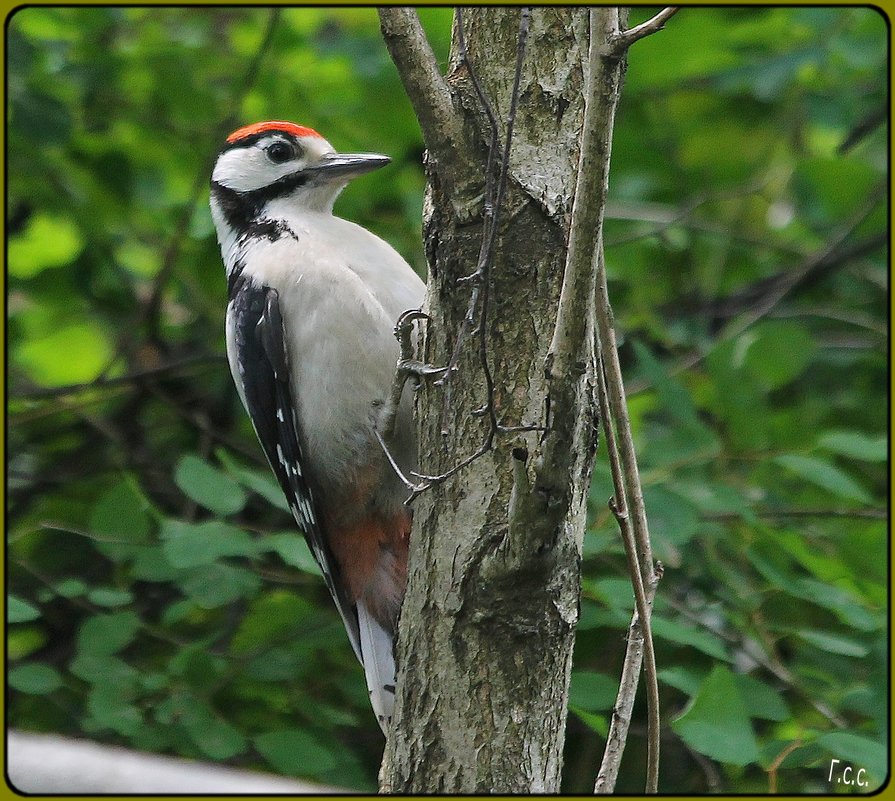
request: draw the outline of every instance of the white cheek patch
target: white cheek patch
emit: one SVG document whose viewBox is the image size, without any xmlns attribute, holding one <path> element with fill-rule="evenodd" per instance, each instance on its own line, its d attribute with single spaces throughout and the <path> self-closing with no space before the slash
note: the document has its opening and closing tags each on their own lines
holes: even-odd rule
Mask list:
<svg viewBox="0 0 895 801">
<path fill-rule="evenodd" d="M 239 192 L 248 192 L 260 189 L 299 169 L 300 165 L 293 161 L 282 164 L 273 164 L 262 149 L 256 146 L 245 148 L 236 148 L 223 153 L 219 158 L 215 166 L 212 178 L 213 181 L 229 189 Z"/>
</svg>

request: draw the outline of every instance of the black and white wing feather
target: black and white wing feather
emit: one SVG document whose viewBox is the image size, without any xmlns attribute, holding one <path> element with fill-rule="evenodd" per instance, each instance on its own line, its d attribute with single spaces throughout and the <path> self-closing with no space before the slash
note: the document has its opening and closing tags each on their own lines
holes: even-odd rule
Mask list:
<svg viewBox="0 0 895 801">
<path fill-rule="evenodd" d="M 305 477 L 299 424 L 289 377 L 286 337 L 276 289 L 256 283 L 242 273 L 231 283 L 228 313 L 228 334 L 231 366 L 245 405 L 265 454 L 285 495 L 296 522 L 302 530 L 345 624 L 352 646 L 362 663 L 357 612 L 337 581 L 339 568 L 323 536 L 312 493 Z"/>
</svg>

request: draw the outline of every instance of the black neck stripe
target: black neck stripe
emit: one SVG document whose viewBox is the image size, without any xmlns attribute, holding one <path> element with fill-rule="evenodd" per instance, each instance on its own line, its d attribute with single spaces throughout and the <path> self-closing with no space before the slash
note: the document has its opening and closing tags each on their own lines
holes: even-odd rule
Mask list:
<svg viewBox="0 0 895 801">
<path fill-rule="evenodd" d="M 288 174 L 266 186 L 253 190 L 241 192 L 231 189 L 214 180 L 211 183 L 211 191 L 221 208 L 227 223 L 237 231 L 244 231 L 251 222 L 259 217 L 265 205 L 273 199 L 289 195 L 296 189 L 307 184 L 311 180 L 312 174 L 301 171 Z"/>
</svg>

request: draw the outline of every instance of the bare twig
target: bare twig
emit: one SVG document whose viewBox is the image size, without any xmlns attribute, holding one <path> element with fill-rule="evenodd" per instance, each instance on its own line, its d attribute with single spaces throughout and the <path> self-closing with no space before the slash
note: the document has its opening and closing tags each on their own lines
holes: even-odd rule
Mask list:
<svg viewBox="0 0 895 801">
<path fill-rule="evenodd" d="M 619 525 L 635 596 L 636 609 L 629 628 L 628 646 L 604 758 L 595 786 L 595 793 L 609 793 L 613 791 L 626 740 L 636 693 L 641 665 L 645 662 L 649 698 L 648 709 L 649 764 L 648 771 L 647 792 L 656 792 L 657 786 L 659 722 L 657 673 L 650 624 L 650 610 L 657 583 L 653 581 L 645 588 L 637 556 L 637 547 L 628 511 L 626 482 L 615 433 L 606 382 L 605 368 L 601 357 L 598 372 L 600 409 L 615 494 L 608 504 Z"/>
<path fill-rule="evenodd" d="M 499 212 L 502 207 L 509 167 L 510 146 L 518 101 L 519 85 L 530 20 L 530 9 L 526 7 L 521 10 L 513 88 L 506 126 L 506 136 L 497 188 L 494 184 L 494 167 L 499 141 L 499 130 L 496 116 L 478 78 L 477 73 L 468 55 L 462 7 L 456 10 L 458 49 L 460 59 L 464 64 L 483 111 L 487 118 L 490 132 L 487 163 L 485 170 L 486 179 L 483 214 L 483 234 L 476 271 L 460 280 L 472 284 L 468 307 L 456 339 L 443 384 L 442 435 L 447 436 L 447 420 L 452 398 L 452 382 L 465 341 L 473 326 L 480 299 L 482 307 L 478 329 L 480 340 L 480 357 L 486 380 L 488 401 L 482 411 L 490 416 L 492 429 L 489 436 L 499 427 L 496 420 L 493 401 L 493 382 L 487 360 L 486 338 L 487 334 L 487 307 L 490 291 L 490 270 L 493 258 Z"/>
<path fill-rule="evenodd" d="M 646 792 L 656 793 L 658 781 L 659 731 L 658 688 L 650 628 L 650 606 L 660 574 L 654 568 L 642 490 L 631 433 L 607 287 L 601 231 L 605 207 L 614 112 L 618 102 L 624 49 L 614 49 L 622 34 L 618 8 L 595 8 L 590 11 L 591 27 L 589 56 L 590 76 L 581 153 L 568 256 L 556 326 L 548 358 L 548 373 L 552 378 L 566 375 L 580 352 L 587 324 L 575 318 L 591 308 L 591 291 L 596 295 L 596 327 L 600 364 L 599 374 L 604 431 L 619 455 L 610 457 L 616 481 L 615 513 L 632 562 L 631 573 L 638 607 L 631 628 L 619 696 L 607 745 L 594 792 L 612 792 L 622 754 L 641 662 L 647 660 L 649 734 Z M 614 423 L 617 439 L 609 433 Z"/>
<path fill-rule="evenodd" d="M 574 363 L 580 358 L 581 349 L 586 337 L 588 320 L 592 318 L 595 272 L 593 268 L 594 258 L 600 240 L 607 194 L 612 131 L 620 90 L 620 71 L 616 62 L 605 57 L 604 44 L 618 33 L 619 20 L 617 8 L 591 9 L 589 60 L 590 84 L 586 91 L 585 113 L 566 263 L 554 331 L 547 358 L 547 374 L 557 381 L 566 381 Z"/>
<path fill-rule="evenodd" d="M 756 517 L 766 519 L 807 518 L 838 518 L 884 520 L 889 519 L 889 510 L 880 508 L 837 509 L 782 509 L 778 510 L 770 509 L 756 510 L 752 512 Z M 706 513 L 701 516 L 703 520 L 723 522 L 733 521 L 742 519 L 742 515 L 735 512 L 720 512 L 718 513 Z"/>
<path fill-rule="evenodd" d="M 797 739 L 785 747 L 777 756 L 769 766 L 767 770 L 768 776 L 768 793 L 771 795 L 776 795 L 778 790 L 778 771 L 784 760 L 792 753 L 803 745 L 802 739 Z"/>
<path fill-rule="evenodd" d="M 96 390 L 114 388 L 139 383 L 148 378 L 155 378 L 176 373 L 195 366 L 220 364 L 225 362 L 225 357 L 221 355 L 199 354 L 155 367 L 136 371 L 120 376 L 109 378 L 102 376 L 88 382 L 36 390 L 25 393 L 12 395 L 10 399 L 16 401 L 40 401 L 58 398 Z"/>
<path fill-rule="evenodd" d="M 859 143 L 872 133 L 876 129 L 886 123 L 888 116 L 886 107 L 883 106 L 872 111 L 866 116 L 853 128 L 849 132 L 837 149 L 837 155 L 845 155 Z"/>
<path fill-rule="evenodd" d="M 423 488 L 409 479 L 405 474 L 397 463 L 390 449 L 378 427 L 374 427 L 374 433 L 381 448 L 395 473 L 405 486 L 412 493 L 411 497 L 415 497 Z"/>
<path fill-rule="evenodd" d="M 635 42 L 645 37 L 653 34 L 661 30 L 669 19 L 680 10 L 679 7 L 666 7 L 649 20 L 632 28 L 622 31 L 612 39 L 611 44 L 618 49 L 619 54 L 626 50 Z"/>
<path fill-rule="evenodd" d="M 623 381 L 612 320 L 612 311 L 609 303 L 603 254 L 601 247 L 598 253 L 597 288 L 597 326 L 606 382 L 607 398 L 618 434 L 620 458 L 623 467 L 624 481 L 640 574 L 647 595 L 646 617 L 641 616 L 639 622 L 645 643 L 651 639 L 648 612 L 660 574 L 654 567 L 642 489 L 624 393 Z M 654 662 L 650 673 L 649 665 L 646 673 L 650 724 L 649 740 L 647 793 L 657 792 L 659 735 L 658 728 L 658 688 Z M 644 646 L 644 657 L 651 649 L 651 643 Z M 603 428 L 608 429 L 609 422 Z"/>
<path fill-rule="evenodd" d="M 713 761 L 689 746 L 682 741 L 687 752 L 702 771 L 706 782 L 706 788 L 709 794 L 716 795 L 722 793 L 723 787 L 718 769 Z"/>
<path fill-rule="evenodd" d="M 635 597 L 636 610 L 632 620 L 629 647 L 634 646 L 631 661 L 633 676 L 621 681 L 613 718 L 614 731 L 611 736 L 618 744 L 614 766 L 616 772 L 620 761 L 635 699 L 641 660 L 645 662 L 649 697 L 648 709 L 649 761 L 647 792 L 657 792 L 658 751 L 655 742 L 659 735 L 658 689 L 656 665 L 650 623 L 650 611 L 656 583 L 651 584 L 649 595 L 646 589 L 637 556 L 637 547 L 628 511 L 626 482 L 613 424 L 613 415 L 608 395 L 604 363 L 601 357 L 598 363 L 599 401 L 615 494 L 609 501 L 609 506 L 619 525 Z M 610 777 L 610 770 L 599 772 L 605 783 Z M 614 788 L 615 777 L 611 777 Z M 626 654 L 625 665 L 629 661 Z"/>
<path fill-rule="evenodd" d="M 452 185 L 465 192 L 480 179 L 470 158 L 462 128 L 462 119 L 453 106 L 449 87 L 439 71 L 437 62 L 414 9 L 403 7 L 380 7 L 378 10 L 382 35 L 418 119 L 427 149 L 439 166 L 439 174 L 448 186 Z"/>
</svg>

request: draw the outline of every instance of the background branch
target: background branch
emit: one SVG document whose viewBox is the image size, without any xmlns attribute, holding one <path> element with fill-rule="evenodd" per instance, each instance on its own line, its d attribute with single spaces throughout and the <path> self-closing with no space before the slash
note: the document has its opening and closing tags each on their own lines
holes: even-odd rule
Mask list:
<svg viewBox="0 0 895 801">
<path fill-rule="evenodd" d="M 632 28 L 622 31 L 613 39 L 613 44 L 619 54 L 623 54 L 633 43 L 662 29 L 667 21 L 681 9 L 677 7 L 667 7 L 648 20 Z"/>
<path fill-rule="evenodd" d="M 148 378 L 155 378 L 179 373 L 195 366 L 219 366 L 227 363 L 225 355 L 209 354 L 199 354 L 154 367 L 135 371 L 124 375 L 112 377 L 101 376 L 91 381 L 68 385 L 38 389 L 13 395 L 10 399 L 17 401 L 41 401 L 103 389 L 115 388 L 138 383 Z"/>
<path fill-rule="evenodd" d="M 603 408 L 603 428 L 607 433 L 607 443 L 616 446 L 616 440 L 608 432 L 615 425 L 618 442 L 618 458 L 612 457 L 616 487 L 614 511 L 619 522 L 629 557 L 637 608 L 629 633 L 629 639 L 620 691 L 612 721 L 613 727 L 595 787 L 595 792 L 612 792 L 623 750 L 641 662 L 645 660 L 649 719 L 646 793 L 657 793 L 658 781 L 660 734 L 658 683 L 650 623 L 650 609 L 660 574 L 654 567 L 644 500 L 628 413 L 608 291 L 602 240 L 602 216 L 608 182 L 609 154 L 613 119 L 610 118 L 603 141 L 595 145 L 605 147 L 605 165 L 596 239 L 592 252 L 595 261 L 596 305 L 596 324 Z M 601 90 L 614 99 L 609 105 L 610 114 L 614 109 L 620 88 L 622 66 L 615 52 L 610 56 L 597 43 L 618 41 L 621 34 L 618 8 L 591 9 L 590 73 L 593 84 L 590 97 Z M 585 131 L 583 150 L 589 146 Z"/>
<path fill-rule="evenodd" d="M 438 68 L 438 64 L 414 9 L 402 7 L 380 7 L 378 10 L 382 35 L 418 119 L 427 149 L 438 165 L 438 175 L 459 195 L 465 197 L 471 186 L 480 182 L 480 178 L 468 154 L 468 149 L 462 128 L 462 119 L 454 108 L 449 89 Z"/>
<path fill-rule="evenodd" d="M 68 737 L 11 731 L 7 735 L 8 777 L 14 789 L 24 793 L 41 795 L 170 794 L 276 795 L 347 794 L 349 790 L 274 775 L 224 767 L 214 763 L 172 758 Z"/>
</svg>

